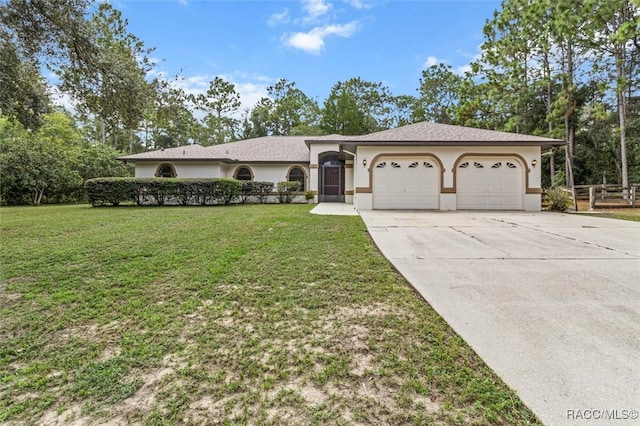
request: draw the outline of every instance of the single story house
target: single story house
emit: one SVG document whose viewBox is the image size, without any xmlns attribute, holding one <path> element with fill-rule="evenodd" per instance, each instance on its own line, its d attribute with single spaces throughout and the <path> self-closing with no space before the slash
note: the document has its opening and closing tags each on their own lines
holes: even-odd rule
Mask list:
<svg viewBox="0 0 640 426">
<path fill-rule="evenodd" d="M 124 156 L 121 160 L 135 164 L 135 177 L 224 178 L 277 182 L 297 180 L 301 182 L 304 190 L 316 190 L 318 202 L 343 202 L 353 204 L 359 210 L 382 209 L 427 209 L 444 210 L 483 209 L 540 211 L 541 205 L 541 151 L 555 146 L 564 145 L 563 141 L 541 137 L 426 122 L 422 122 L 362 136 L 269 136 L 206 147 L 197 144 Z"/>
</svg>

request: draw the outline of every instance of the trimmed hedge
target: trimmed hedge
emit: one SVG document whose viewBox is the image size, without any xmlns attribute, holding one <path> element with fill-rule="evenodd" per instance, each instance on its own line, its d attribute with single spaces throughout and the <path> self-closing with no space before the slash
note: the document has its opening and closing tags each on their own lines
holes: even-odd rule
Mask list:
<svg viewBox="0 0 640 426">
<path fill-rule="evenodd" d="M 233 179 L 189 179 L 167 178 L 97 178 L 88 180 L 85 184 L 89 203 L 94 206 L 109 205 L 117 206 L 122 203 L 135 203 L 139 205 L 164 205 L 168 203 L 184 205 L 192 205 L 196 204 L 203 205 L 222 204 L 227 205 L 240 197 L 244 182 Z"/>
<path fill-rule="evenodd" d="M 290 203 L 295 195 L 294 192 L 300 191 L 301 183 L 298 181 L 282 181 L 277 183 L 277 188 L 278 198 L 280 203 Z"/>
<path fill-rule="evenodd" d="M 116 206 L 121 203 L 132 202 L 140 202 L 136 192 L 139 186 L 134 184 L 135 178 L 115 177 L 117 178 L 100 178 L 90 179 L 85 182 L 85 186 L 89 203 L 95 206 L 109 204 Z"/>
<path fill-rule="evenodd" d="M 260 203 L 265 203 L 268 196 L 273 190 L 274 184 L 273 182 L 259 181 L 242 181 L 241 200 L 242 203 L 247 203 L 250 197 L 254 197 Z"/>
</svg>

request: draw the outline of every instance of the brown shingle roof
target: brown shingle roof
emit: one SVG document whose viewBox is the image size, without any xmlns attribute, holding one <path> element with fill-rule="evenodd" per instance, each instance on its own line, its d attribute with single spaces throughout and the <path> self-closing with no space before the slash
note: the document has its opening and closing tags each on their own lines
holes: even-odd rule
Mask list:
<svg viewBox="0 0 640 426">
<path fill-rule="evenodd" d="M 121 160 L 128 160 L 132 161 L 139 160 L 190 160 L 203 159 L 207 158 L 208 152 L 207 148 L 197 144 L 192 145 L 188 145 L 172 148 L 162 149 L 151 151 L 120 157 Z"/>
<path fill-rule="evenodd" d="M 562 141 L 543 137 L 504 132 L 428 122 L 422 122 L 379 132 L 350 138 L 348 142 L 356 143 L 363 142 L 447 142 L 453 143 L 460 142 L 488 142 L 511 143 L 554 144 L 565 143 Z"/>
<path fill-rule="evenodd" d="M 134 162 L 139 160 L 208 160 L 250 162 L 309 162 L 309 150 L 304 141 L 309 137 L 301 136 L 266 136 L 218 145 L 203 147 L 197 144 L 146 152 L 122 157 L 120 159 Z M 336 135 L 315 137 L 316 139 L 339 140 L 342 136 Z"/>
<path fill-rule="evenodd" d="M 304 142 L 306 137 L 298 136 L 268 136 L 245 140 L 209 147 L 212 155 L 216 158 L 227 158 L 242 162 L 309 162 L 309 151 Z"/>
<path fill-rule="evenodd" d="M 309 162 L 310 156 L 308 144 L 316 142 L 330 141 L 341 142 L 348 147 L 371 144 L 376 145 L 394 144 L 423 145 L 446 145 L 450 144 L 465 145 L 489 145 L 493 144 L 508 145 L 534 145 L 547 147 L 564 144 L 564 141 L 535 136 L 450 125 L 422 122 L 367 135 L 353 136 L 330 135 L 326 136 L 267 136 L 207 147 L 203 147 L 197 144 L 147 152 L 121 157 L 120 159 L 134 162 L 138 160 L 207 160 L 247 162 Z"/>
</svg>

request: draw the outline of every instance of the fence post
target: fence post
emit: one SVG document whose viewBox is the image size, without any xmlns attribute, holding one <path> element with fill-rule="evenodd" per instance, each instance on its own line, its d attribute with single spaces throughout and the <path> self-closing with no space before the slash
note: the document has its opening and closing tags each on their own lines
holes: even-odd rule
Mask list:
<svg viewBox="0 0 640 426">
<path fill-rule="evenodd" d="M 632 207 L 635 207 L 636 205 L 637 186 L 631 186 L 630 199 L 630 203 Z"/>
<path fill-rule="evenodd" d="M 596 205 L 596 187 L 594 186 L 590 186 L 589 189 L 589 208 L 590 210 L 594 210 Z"/>
</svg>

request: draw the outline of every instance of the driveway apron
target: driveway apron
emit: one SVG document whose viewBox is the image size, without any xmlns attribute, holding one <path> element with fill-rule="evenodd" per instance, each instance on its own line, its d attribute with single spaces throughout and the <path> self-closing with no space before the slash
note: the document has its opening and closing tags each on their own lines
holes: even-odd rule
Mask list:
<svg viewBox="0 0 640 426">
<path fill-rule="evenodd" d="M 640 424 L 637 414 L 640 409 L 640 223 L 579 215 L 542 212 L 459 212 L 360 211 L 374 242 L 396 268 L 479 355 L 520 397 L 546 425 L 577 425 Z"/>
</svg>

